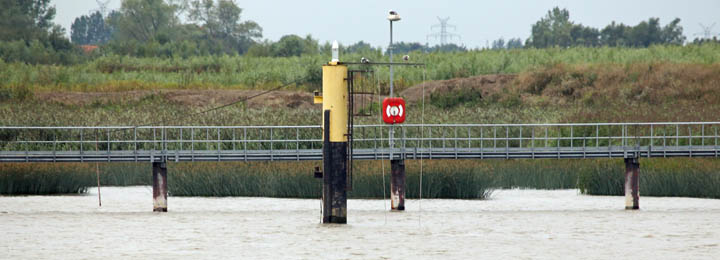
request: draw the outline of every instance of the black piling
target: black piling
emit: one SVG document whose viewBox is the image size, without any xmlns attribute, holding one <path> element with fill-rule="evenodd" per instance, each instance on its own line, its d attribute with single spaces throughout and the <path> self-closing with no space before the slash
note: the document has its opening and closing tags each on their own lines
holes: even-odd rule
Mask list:
<svg viewBox="0 0 720 260">
<path fill-rule="evenodd" d="M 167 196 L 168 192 L 167 185 L 167 171 L 166 162 L 152 162 L 153 196 L 153 212 L 167 212 Z"/>
<path fill-rule="evenodd" d="M 347 181 L 347 142 L 330 142 L 330 110 L 324 110 L 324 125 L 323 162 L 323 175 L 322 212 L 323 214 L 322 223 L 336 223 L 343 224 L 347 223 L 347 193 L 346 189 Z"/>
<path fill-rule="evenodd" d="M 639 163 L 638 158 L 625 158 L 625 165 L 626 169 L 625 174 L 625 182 L 624 186 L 625 196 L 625 209 L 630 210 L 635 210 L 639 209 Z"/>
<path fill-rule="evenodd" d="M 405 166 L 404 160 L 391 160 L 391 210 L 403 211 L 405 208 L 404 204 L 405 200 L 405 185 L 406 181 Z"/>
</svg>

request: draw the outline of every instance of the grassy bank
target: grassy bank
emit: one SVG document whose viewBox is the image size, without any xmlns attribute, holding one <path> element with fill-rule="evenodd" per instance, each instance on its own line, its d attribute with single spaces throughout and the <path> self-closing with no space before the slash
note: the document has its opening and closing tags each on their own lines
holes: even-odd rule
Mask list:
<svg viewBox="0 0 720 260">
<path fill-rule="evenodd" d="M 264 58 L 240 56 L 214 56 L 168 59 L 113 56 L 100 57 L 83 64 L 70 66 L 36 65 L 0 62 L 0 78 L 6 79 L 0 83 L 0 89 L 27 88 L 32 92 L 39 91 L 116 91 L 170 89 L 267 89 L 281 83 L 299 80 L 300 89 L 307 90 L 319 88 L 321 81 L 321 65 L 329 60 L 329 55 L 323 55 L 281 58 Z M 641 63 L 712 64 L 720 62 L 720 45 L 716 44 L 682 46 L 654 46 L 647 48 L 596 48 L 493 50 L 473 51 L 461 53 L 411 53 L 411 62 L 422 62 L 427 64 L 426 79 L 439 80 L 490 74 L 516 74 L 558 64 L 576 65 L 599 64 L 611 64 L 618 66 Z M 398 66 L 395 71 L 397 92 L 423 81 L 423 70 Z M 387 91 L 388 69 L 383 67 L 377 67 L 377 74 L 382 88 Z M 345 61 L 360 61 L 360 55 L 350 54 L 342 56 Z M 386 57 L 368 57 L 374 61 L 384 61 Z"/>
</svg>

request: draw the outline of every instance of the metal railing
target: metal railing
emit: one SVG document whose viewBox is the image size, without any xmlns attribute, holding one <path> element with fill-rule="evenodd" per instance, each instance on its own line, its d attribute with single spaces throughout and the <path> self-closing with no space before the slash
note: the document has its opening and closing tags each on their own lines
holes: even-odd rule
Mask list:
<svg viewBox="0 0 720 260">
<path fill-rule="evenodd" d="M 395 126 L 394 149 L 388 149 L 387 125 L 356 125 L 353 134 L 353 159 L 389 159 L 391 155 L 395 159 L 404 158 L 408 159 L 517 158 L 678 157 L 718 157 L 720 122 L 669 122 L 665 123 L 496 124 L 438 124 L 428 125 L 408 124 Z M 320 160 L 322 156 L 322 130 L 320 126 L 150 126 L 137 127 L 122 126 L 118 127 L 0 127 L 0 162 L 66 162 L 125 161 L 195 161 Z"/>
</svg>

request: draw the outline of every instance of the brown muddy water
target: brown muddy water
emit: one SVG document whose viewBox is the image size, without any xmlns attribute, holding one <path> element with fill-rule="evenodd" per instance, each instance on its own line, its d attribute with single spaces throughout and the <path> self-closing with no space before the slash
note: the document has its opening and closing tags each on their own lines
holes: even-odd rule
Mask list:
<svg viewBox="0 0 720 260">
<path fill-rule="evenodd" d="M 624 197 L 592 196 L 581 195 L 575 190 L 497 190 L 490 200 L 408 200 L 405 212 L 388 212 L 389 202 L 381 200 L 349 200 L 348 225 L 320 225 L 320 199 L 224 198 L 169 197 L 169 213 L 152 213 L 151 187 L 107 187 L 102 189 L 103 206 L 98 208 L 96 188 L 88 195 L 64 196 L 50 196 L 0 197 L 0 259 L 146 259 L 150 258 L 171 259 L 385 259 L 479 259 L 488 258 L 555 259 L 559 258 L 592 259 L 716 259 L 720 258 L 720 200 L 706 199 L 641 197 L 639 211 L 624 211 Z"/>
</svg>

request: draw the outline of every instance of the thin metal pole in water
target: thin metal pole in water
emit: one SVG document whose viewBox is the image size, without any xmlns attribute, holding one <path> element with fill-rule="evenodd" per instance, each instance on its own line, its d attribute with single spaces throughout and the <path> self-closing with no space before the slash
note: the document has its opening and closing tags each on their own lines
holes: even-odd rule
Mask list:
<svg viewBox="0 0 720 260">
<path fill-rule="evenodd" d="M 98 197 L 99 207 L 101 207 L 102 206 L 101 199 L 100 183 L 99 172 L 99 162 L 96 161 L 96 175 L 97 181 Z M 95 144 L 96 152 L 98 152 L 98 138 L 97 129 L 96 132 L 96 140 Z"/>
<path fill-rule="evenodd" d="M 389 58 L 391 65 L 389 66 L 390 74 L 390 80 L 389 84 L 390 86 L 390 90 L 389 97 L 394 97 L 394 68 L 392 64 L 393 60 L 393 22 L 391 19 L 390 24 L 390 44 L 388 48 L 390 56 Z M 394 132 L 394 126 L 390 124 L 389 130 L 389 134 L 388 138 L 389 142 L 390 157 L 391 161 L 393 157 L 393 150 L 394 146 L 393 142 Z"/>
<path fill-rule="evenodd" d="M 718 157 L 718 130 L 719 129 L 715 128 L 715 157 Z"/>
</svg>

